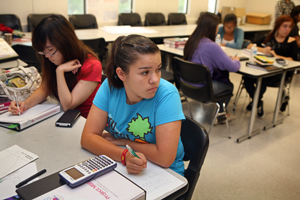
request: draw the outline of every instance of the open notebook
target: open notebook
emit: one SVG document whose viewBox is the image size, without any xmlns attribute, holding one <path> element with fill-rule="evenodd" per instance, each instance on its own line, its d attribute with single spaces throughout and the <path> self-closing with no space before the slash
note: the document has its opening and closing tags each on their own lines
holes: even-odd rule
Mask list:
<svg viewBox="0 0 300 200">
<path fill-rule="evenodd" d="M 6 127 L 7 128 L 16 130 L 20 131 L 43 120 L 60 112 L 60 106 L 57 104 L 39 104 L 27 110 L 22 114 L 20 116 L 18 115 L 14 115 L 9 112 L 0 115 L 0 126 Z"/>
</svg>

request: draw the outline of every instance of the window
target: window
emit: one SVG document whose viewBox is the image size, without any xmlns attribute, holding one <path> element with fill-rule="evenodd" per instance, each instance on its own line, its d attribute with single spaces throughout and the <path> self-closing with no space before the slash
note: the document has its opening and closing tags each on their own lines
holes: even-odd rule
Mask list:
<svg viewBox="0 0 300 200">
<path fill-rule="evenodd" d="M 208 12 L 215 13 L 217 13 L 218 4 L 219 0 L 209 0 L 208 3 Z"/>
<path fill-rule="evenodd" d="M 178 0 L 178 13 L 183 13 L 187 14 L 188 2 L 188 0 Z"/>
<path fill-rule="evenodd" d="M 86 13 L 85 8 L 85 0 L 68 0 L 68 15 L 79 14 L 84 14 Z"/>
<path fill-rule="evenodd" d="M 133 11 L 133 0 L 119 0 L 119 13 L 132 13 Z"/>
</svg>

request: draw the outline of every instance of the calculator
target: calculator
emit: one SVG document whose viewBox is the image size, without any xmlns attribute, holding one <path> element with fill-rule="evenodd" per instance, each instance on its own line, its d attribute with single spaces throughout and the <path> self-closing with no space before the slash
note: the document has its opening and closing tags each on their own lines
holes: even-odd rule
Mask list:
<svg viewBox="0 0 300 200">
<path fill-rule="evenodd" d="M 72 188 L 76 187 L 91 180 L 112 170 L 117 167 L 117 163 L 110 158 L 104 155 L 100 155 L 100 156 L 95 157 L 82 162 L 63 170 L 59 173 L 60 178 L 69 186 Z"/>
</svg>

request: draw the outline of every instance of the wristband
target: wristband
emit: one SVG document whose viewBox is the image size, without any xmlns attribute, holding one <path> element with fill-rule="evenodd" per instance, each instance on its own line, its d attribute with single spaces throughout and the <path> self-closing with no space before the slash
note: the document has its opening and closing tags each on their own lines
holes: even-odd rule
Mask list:
<svg viewBox="0 0 300 200">
<path fill-rule="evenodd" d="M 126 161 L 125 163 L 126 155 L 127 151 L 128 153 L 128 149 L 125 149 L 122 154 L 121 159 L 122 164 L 125 166 L 126 166 Z"/>
</svg>

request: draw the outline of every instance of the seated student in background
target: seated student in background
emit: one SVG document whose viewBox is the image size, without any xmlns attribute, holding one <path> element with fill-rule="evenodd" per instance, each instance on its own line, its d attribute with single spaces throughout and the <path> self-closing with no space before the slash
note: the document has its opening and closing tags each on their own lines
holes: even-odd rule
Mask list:
<svg viewBox="0 0 300 200">
<path fill-rule="evenodd" d="M 20 110 L 16 106 L 16 102 L 13 101 L 10 105 L 9 111 L 16 115 L 20 111 L 21 113 L 46 99 L 49 95 L 59 101 L 64 111 L 71 109 L 77 109 L 81 111 L 81 115 L 86 118 L 89 112 L 92 102 L 97 91 L 101 84 L 102 70 L 102 66 L 96 54 L 79 40 L 76 35 L 72 26 L 64 16 L 60 15 L 50 15 L 42 20 L 35 28 L 32 35 L 32 43 L 33 47 L 42 57 L 42 82 L 40 86 L 29 98 L 22 102 L 19 102 Z"/>
<path fill-rule="evenodd" d="M 270 34 L 256 41 L 257 47 L 260 52 L 267 54 L 271 53 L 274 57 L 279 58 L 290 60 L 298 60 L 298 48 L 297 43 L 294 38 L 289 36 L 290 32 L 294 25 L 293 19 L 287 15 L 283 15 L 278 17 L 275 23 L 274 29 L 272 30 Z M 263 103 L 262 99 L 268 85 L 272 85 L 272 84 L 281 80 L 282 74 L 271 76 L 272 77 L 263 78 L 259 96 L 259 99 L 257 107 L 257 113 L 258 117 L 264 117 Z M 253 99 L 255 90 L 256 79 L 248 77 L 244 77 L 244 81 L 245 87 L 251 98 Z M 252 110 L 252 100 L 246 108 L 248 110 Z M 251 44 L 246 48 L 251 49 L 253 44 Z M 262 47 L 262 44 L 266 45 L 268 47 Z"/>
<path fill-rule="evenodd" d="M 297 6 L 292 9 L 294 10 L 292 10 L 290 15 L 293 20 L 295 25 L 294 24 L 294 28 L 291 31 L 289 36 L 294 37 L 297 43 L 298 48 L 300 48 L 299 32 L 299 28 L 298 28 L 297 24 L 300 20 L 300 6 Z"/>
<path fill-rule="evenodd" d="M 223 51 L 219 45 L 215 43 L 215 39 L 218 29 L 219 20 L 217 16 L 213 14 L 207 12 L 199 18 L 197 27 L 191 35 L 185 45 L 184 52 L 184 59 L 192 62 L 202 64 L 208 67 L 211 73 L 213 87 L 213 91 L 214 95 L 224 94 L 225 93 L 232 93 L 233 89 L 233 85 L 229 79 L 229 72 L 237 72 L 240 68 L 240 63 L 238 57 L 230 57 Z M 223 112 L 223 103 L 219 101 L 220 107 L 220 112 Z M 224 116 L 217 119 L 220 121 L 224 121 Z M 231 98 L 225 100 L 227 106 Z"/>
<path fill-rule="evenodd" d="M 242 49 L 242 47 L 244 39 L 244 31 L 241 29 L 237 27 L 237 18 L 235 14 L 231 13 L 226 15 L 223 21 L 223 26 L 219 27 L 218 31 L 218 35 L 219 33 L 221 37 L 221 46 L 226 46 L 232 48 L 238 49 Z"/>
<path fill-rule="evenodd" d="M 115 160 L 123 163 L 127 168 L 128 172 L 136 174 L 141 172 L 147 165 L 147 159 L 163 167 L 168 167 L 183 176 L 184 170 L 183 158 L 184 154 L 183 145 L 180 138 L 181 124 L 182 120 L 185 119 L 183 112 L 179 94 L 174 85 L 161 78 L 161 69 L 162 65 L 160 51 L 156 44 L 146 37 L 138 35 L 119 36 L 113 44 L 111 54 L 106 69 L 107 78 L 103 83 L 96 95 L 82 134 L 81 143 L 82 147 L 97 155 L 105 154 Z M 128 145 L 135 151 L 140 158 L 132 156 L 127 150 L 120 147 L 118 147 Z M 105 128 L 108 132 L 103 132 Z M 124 161 L 121 157 L 125 157 Z"/>
</svg>

